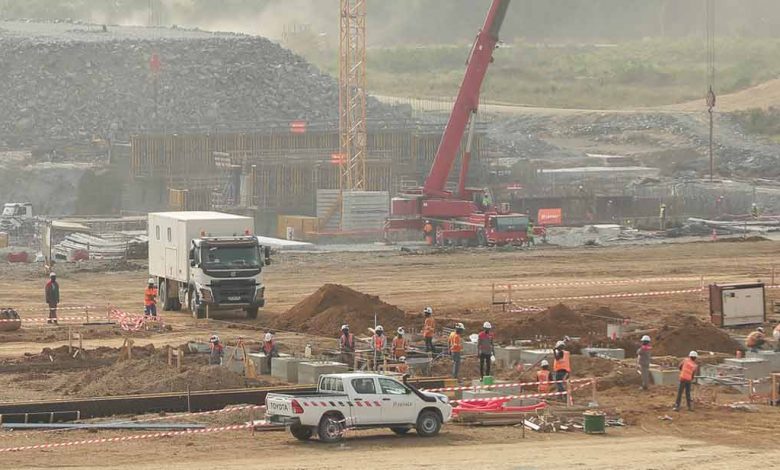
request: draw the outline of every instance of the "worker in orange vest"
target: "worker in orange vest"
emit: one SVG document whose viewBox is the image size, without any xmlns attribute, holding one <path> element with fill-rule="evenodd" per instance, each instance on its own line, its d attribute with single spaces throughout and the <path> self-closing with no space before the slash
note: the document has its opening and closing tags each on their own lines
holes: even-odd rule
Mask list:
<svg viewBox="0 0 780 470">
<path fill-rule="evenodd" d="M 758 327 L 757 329 L 749 334 L 746 339 L 746 346 L 751 352 L 756 352 L 763 347 L 766 342 L 764 331 L 764 327 Z"/>
<path fill-rule="evenodd" d="M 391 346 L 393 359 L 398 360 L 402 357 L 405 357 L 408 347 L 407 341 L 404 336 L 406 332 L 402 326 L 397 329 L 397 333 L 392 342 Z"/>
<path fill-rule="evenodd" d="M 149 316 L 156 317 L 157 313 L 156 304 L 158 293 L 158 291 L 156 287 L 154 278 L 149 278 L 147 286 L 144 293 L 144 314 Z"/>
<path fill-rule="evenodd" d="M 541 369 L 537 371 L 536 376 L 537 382 L 539 382 L 538 387 L 538 393 L 545 393 L 549 391 L 550 383 L 553 378 L 552 373 L 550 370 L 549 362 L 546 360 L 542 360 L 540 364 Z"/>
<path fill-rule="evenodd" d="M 403 356 L 398 359 L 400 363 L 396 368 L 397 371 L 403 375 L 407 374 L 409 371 L 409 366 L 406 362 L 406 358 L 407 357 Z"/>
<path fill-rule="evenodd" d="M 697 362 L 698 353 L 695 351 L 691 351 L 686 359 L 682 361 L 679 367 L 680 371 L 679 378 L 679 384 L 676 401 L 674 407 L 673 406 L 674 411 L 679 411 L 682 394 L 684 389 L 686 398 L 688 410 L 693 411 L 691 396 L 691 385 L 699 366 Z"/>
<path fill-rule="evenodd" d="M 570 352 L 565 350 L 565 341 L 558 341 L 555 346 L 554 353 L 554 364 L 553 366 L 557 388 L 558 392 L 564 392 L 566 389 L 564 381 L 571 375 L 571 367 Z"/>
<path fill-rule="evenodd" d="M 426 219 L 423 229 L 425 240 L 428 245 L 432 245 L 433 243 L 434 230 L 432 224 L 427 220 Z"/>
<path fill-rule="evenodd" d="M 435 328 L 435 321 L 432 315 L 433 311 L 430 306 L 424 309 L 424 317 L 425 317 L 423 329 L 423 334 L 425 341 L 425 351 L 428 352 L 435 353 L 435 349 L 433 344 L 433 340 Z"/>
<path fill-rule="evenodd" d="M 456 323 L 454 332 L 451 332 L 448 338 L 448 343 L 449 349 L 453 363 L 452 377 L 457 379 L 459 377 L 459 373 L 463 348 L 462 337 L 465 327 L 462 323 Z"/>
<path fill-rule="evenodd" d="M 387 344 L 387 339 L 384 333 L 384 329 L 382 325 L 377 325 L 374 330 L 374 334 L 371 339 L 371 348 L 374 352 L 374 356 L 375 364 L 374 363 L 375 370 L 379 370 L 379 364 L 384 358 L 385 351 Z"/>
</svg>

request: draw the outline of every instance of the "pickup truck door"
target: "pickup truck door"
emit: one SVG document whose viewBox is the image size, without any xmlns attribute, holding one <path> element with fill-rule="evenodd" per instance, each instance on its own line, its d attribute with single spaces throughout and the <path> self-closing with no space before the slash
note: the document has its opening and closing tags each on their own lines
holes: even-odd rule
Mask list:
<svg viewBox="0 0 780 470">
<path fill-rule="evenodd" d="M 354 392 L 352 400 L 353 425 L 361 426 L 366 425 L 382 424 L 382 409 L 383 403 L 380 396 L 377 392 L 377 386 L 375 378 L 363 378 L 354 378 L 350 380 L 350 385 Z"/>
<path fill-rule="evenodd" d="M 382 421 L 385 423 L 392 423 L 407 424 L 416 422 L 420 399 L 404 386 L 395 380 L 388 378 L 378 378 L 380 393 L 381 391 L 382 408 Z"/>
</svg>

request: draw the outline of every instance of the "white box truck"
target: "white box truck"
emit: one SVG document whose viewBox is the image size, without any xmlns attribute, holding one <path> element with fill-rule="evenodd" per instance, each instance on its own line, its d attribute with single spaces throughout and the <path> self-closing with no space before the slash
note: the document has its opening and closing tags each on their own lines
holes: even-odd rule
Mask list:
<svg viewBox="0 0 780 470">
<path fill-rule="evenodd" d="M 260 245 L 256 236 L 252 235 L 254 223 L 252 218 L 230 214 L 214 212 L 187 211 L 150 213 L 148 217 L 149 251 L 149 275 L 158 281 L 160 303 L 164 311 L 179 310 L 184 306 L 196 319 L 216 311 L 243 309 L 249 318 L 256 318 L 258 311 L 265 303 L 262 276 L 263 267 L 270 264 L 270 249 Z"/>
</svg>

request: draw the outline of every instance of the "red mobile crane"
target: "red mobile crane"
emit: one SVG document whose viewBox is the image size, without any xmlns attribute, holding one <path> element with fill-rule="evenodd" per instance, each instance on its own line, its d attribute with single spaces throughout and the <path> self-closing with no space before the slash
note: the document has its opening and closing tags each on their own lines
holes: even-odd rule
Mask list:
<svg viewBox="0 0 780 470">
<path fill-rule="evenodd" d="M 434 162 L 422 188 L 406 191 L 399 198 L 393 198 L 390 217 L 386 226 L 388 230 L 432 228 L 436 233 L 436 240 L 439 244 L 462 243 L 485 245 L 521 244 L 525 241 L 529 220 L 528 215 L 509 213 L 507 204 L 494 205 L 487 189 L 466 188 L 466 184 L 481 86 L 499 39 L 499 32 L 511 0 L 493 0 L 482 28 L 479 32 L 471 49 L 464 78 L 435 156 Z M 447 191 L 445 186 L 452 170 L 464 135 L 468 131 L 459 174 L 457 192 Z"/>
</svg>

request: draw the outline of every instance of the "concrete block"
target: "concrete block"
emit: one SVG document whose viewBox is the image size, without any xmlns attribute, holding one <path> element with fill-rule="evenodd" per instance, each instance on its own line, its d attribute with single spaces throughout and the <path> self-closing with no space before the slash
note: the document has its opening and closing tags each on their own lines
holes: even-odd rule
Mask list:
<svg viewBox="0 0 780 470">
<path fill-rule="evenodd" d="M 462 399 L 483 399 L 494 398 L 504 396 L 500 393 L 495 391 L 481 390 L 464 390 L 462 393 Z"/>
<path fill-rule="evenodd" d="M 551 349 L 522 349 L 520 355 L 520 360 L 525 364 L 529 364 L 533 365 L 539 362 L 543 359 L 547 359 L 551 365 L 554 359 L 553 350 Z"/>
<path fill-rule="evenodd" d="M 224 349 L 224 353 L 222 366 L 227 368 L 231 371 L 244 376 L 245 372 L 243 350 L 241 349 L 237 349 L 232 346 L 226 346 Z"/>
<path fill-rule="evenodd" d="M 302 362 L 298 364 L 297 375 L 297 382 L 300 384 L 317 384 L 321 375 L 325 374 L 342 373 L 348 372 L 349 368 L 346 364 L 328 361 L 323 361 L 319 362 Z"/>
<path fill-rule="evenodd" d="M 521 358 L 523 349 L 518 346 L 507 346 L 505 347 L 496 347 L 495 350 L 496 361 L 500 367 L 508 367 L 515 363 L 522 362 Z"/>
<path fill-rule="evenodd" d="M 268 366 L 265 354 L 261 352 L 259 353 L 248 353 L 248 357 L 252 360 L 255 365 L 257 375 L 271 375 L 271 370 Z M 283 357 L 287 358 L 292 357 L 288 354 L 280 353 L 278 357 Z"/>
<path fill-rule="evenodd" d="M 746 354 L 746 358 L 755 358 L 762 359 L 766 361 L 770 364 L 770 372 L 780 372 L 780 352 L 776 352 L 767 350 L 762 350 L 755 353 L 748 351 Z"/>
<path fill-rule="evenodd" d="M 290 383 L 297 383 L 298 377 L 298 367 L 301 362 L 306 362 L 307 360 L 302 358 L 284 357 L 272 357 L 271 375 L 274 377 Z"/>
<path fill-rule="evenodd" d="M 593 357 L 607 357 L 620 360 L 625 359 L 625 350 L 617 348 L 582 348 L 582 354 L 586 356 Z"/>
<path fill-rule="evenodd" d="M 667 369 L 651 368 L 650 371 L 653 382 L 653 384 L 661 386 L 677 385 L 679 381 L 679 370 L 673 368 Z"/>
<path fill-rule="evenodd" d="M 766 360 L 759 358 L 728 358 L 724 360 L 724 365 L 733 366 L 738 367 L 745 379 L 757 379 L 766 377 L 771 373 L 772 365 Z"/>
<path fill-rule="evenodd" d="M 467 342 L 463 342 L 463 355 L 476 355 L 477 353 L 477 343 Z"/>
</svg>

